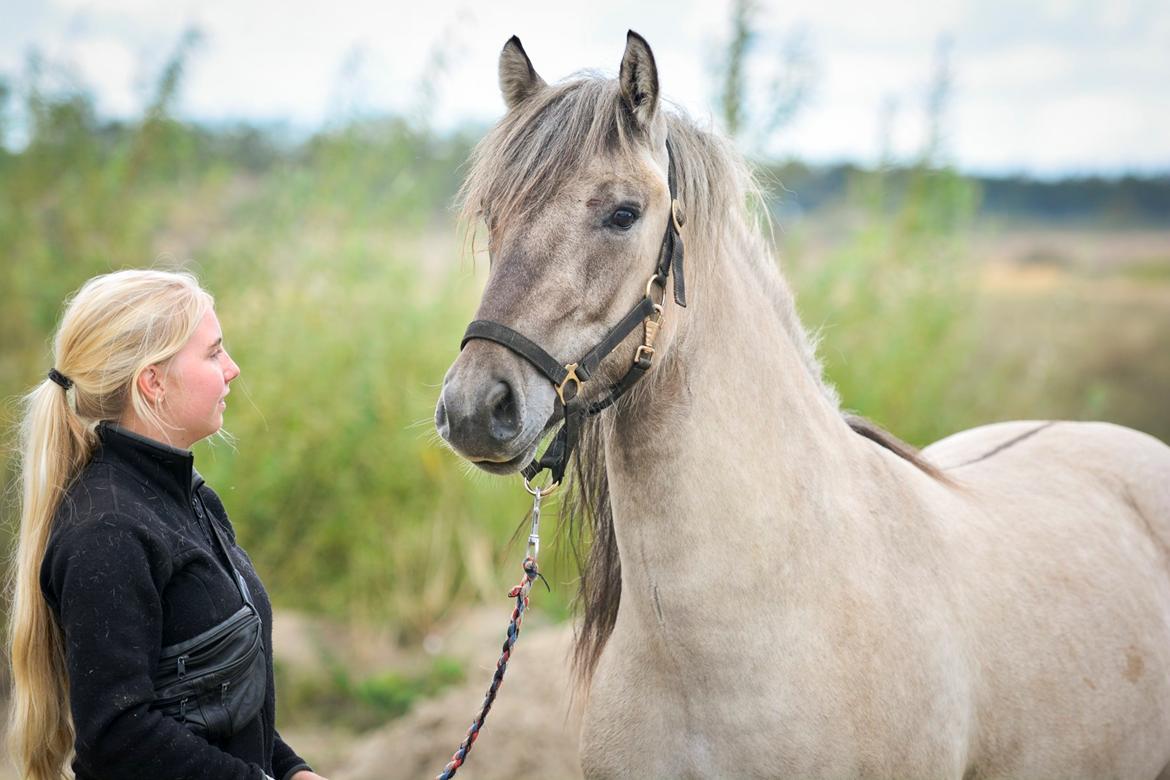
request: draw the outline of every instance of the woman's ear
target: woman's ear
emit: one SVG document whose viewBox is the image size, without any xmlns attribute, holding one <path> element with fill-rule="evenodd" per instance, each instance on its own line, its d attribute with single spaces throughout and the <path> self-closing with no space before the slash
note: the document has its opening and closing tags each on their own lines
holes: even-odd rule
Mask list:
<svg viewBox="0 0 1170 780">
<path fill-rule="evenodd" d="M 165 392 L 162 382 L 162 373 L 157 365 L 149 365 L 138 376 L 136 383 L 140 394 L 146 402 L 152 405 L 156 405 L 162 402 Z"/>
</svg>

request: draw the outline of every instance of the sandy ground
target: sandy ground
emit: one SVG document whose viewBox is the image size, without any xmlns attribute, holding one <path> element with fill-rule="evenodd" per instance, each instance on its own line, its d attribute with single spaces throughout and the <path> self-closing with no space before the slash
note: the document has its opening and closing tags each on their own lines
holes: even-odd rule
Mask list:
<svg viewBox="0 0 1170 780">
<path fill-rule="evenodd" d="M 388 780 L 435 777 L 450 759 L 479 708 L 495 668 L 509 613 L 498 606 L 477 608 L 455 620 L 430 641 L 440 645 L 442 654 L 463 660 L 467 669 L 466 682 L 418 705 L 406 715 L 372 731 L 358 736 L 320 727 L 282 728 L 282 735 L 320 771 L 333 780 Z M 579 713 L 573 709 L 568 669 L 571 629 L 566 625 L 526 625 L 510 659 L 506 677 L 482 731 L 457 777 L 486 780 L 524 776 L 571 779 L 581 777 L 577 754 Z M 305 640 L 287 634 L 283 637 L 290 652 L 302 652 Z"/>
<path fill-rule="evenodd" d="M 509 665 L 508 676 L 466 763 L 458 772 L 461 777 L 488 780 L 522 777 L 581 778 L 577 755 L 578 717 L 569 711 L 565 656 L 569 643 L 568 629 L 548 628 L 523 638 Z M 352 751 L 331 773 L 333 780 L 387 780 L 434 777 L 448 762 L 481 703 L 494 666 L 494 661 L 483 665 L 481 678 L 419 705 L 411 713 L 353 744 Z"/>
</svg>

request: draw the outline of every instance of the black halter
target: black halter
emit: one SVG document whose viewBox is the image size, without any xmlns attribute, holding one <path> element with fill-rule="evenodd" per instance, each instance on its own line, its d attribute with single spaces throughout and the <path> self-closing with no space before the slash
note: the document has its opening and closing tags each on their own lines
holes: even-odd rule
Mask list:
<svg viewBox="0 0 1170 780">
<path fill-rule="evenodd" d="M 461 342 L 461 349 L 472 339 L 488 340 L 502 345 L 526 359 L 548 378 L 555 388 L 563 410 L 563 425 L 543 455 L 531 462 L 522 472 L 527 481 L 545 469 L 549 469 L 552 479 L 550 486 L 561 482 L 579 435 L 581 424 L 586 417 L 596 415 L 613 404 L 650 370 L 654 352 L 653 343 L 659 328 L 663 307 L 653 299 L 653 287 L 659 287 L 663 299 L 670 272 L 674 270 L 674 298 L 680 306 L 686 307 L 683 268 L 684 243 L 679 232 L 686 219 L 678 202 L 674 157 L 670 143 L 667 139 L 668 165 L 668 183 L 671 203 L 669 216 L 655 271 L 647 283 L 645 297 L 620 321 L 612 328 L 604 339 L 576 363 L 562 364 L 534 342 L 518 332 L 502 324 L 485 320 L 477 320 L 470 323 Z M 643 343 L 637 348 L 630 369 L 598 399 L 587 403 L 579 398 L 580 386 L 594 375 L 600 364 L 641 322 L 645 327 Z"/>
</svg>

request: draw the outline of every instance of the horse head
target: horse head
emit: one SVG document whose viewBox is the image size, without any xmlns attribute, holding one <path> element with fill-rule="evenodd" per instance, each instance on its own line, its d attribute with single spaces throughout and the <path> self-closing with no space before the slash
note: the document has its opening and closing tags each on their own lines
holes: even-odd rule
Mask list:
<svg viewBox="0 0 1170 780">
<path fill-rule="evenodd" d="M 445 377 L 435 416 L 437 431 L 456 452 L 490 473 L 505 474 L 520 470 L 531 460 L 542 437 L 570 404 L 595 403 L 640 360 L 648 367 L 647 354 L 668 351 L 675 331 L 666 321 L 651 353 L 640 350 L 647 339 L 632 308 L 649 298 L 655 322 L 671 304 L 663 269 L 664 231 L 679 225 L 672 203 L 667 123 L 661 112 L 656 64 L 648 43 L 631 30 L 617 80 L 588 78 L 550 86 L 538 75 L 517 37 L 506 42 L 499 60 L 499 81 L 508 113 L 478 145 L 461 192 L 464 218 L 472 225 L 482 218 L 487 227 L 491 269 L 475 321 L 495 324 L 497 337 L 470 334 Z M 557 371 L 543 371 L 514 347 L 517 339 L 535 344 Z M 613 330 L 624 320 L 636 325 L 623 333 Z M 608 340 L 611 350 L 601 356 L 594 347 Z M 565 382 L 549 375 L 554 373 L 569 374 Z M 587 370 L 580 360 L 592 354 Z M 675 292 L 682 304 L 681 284 Z"/>
</svg>

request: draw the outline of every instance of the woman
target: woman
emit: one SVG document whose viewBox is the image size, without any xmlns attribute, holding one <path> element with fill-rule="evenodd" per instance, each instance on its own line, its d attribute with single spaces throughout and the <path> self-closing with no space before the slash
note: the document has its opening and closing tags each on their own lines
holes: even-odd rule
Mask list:
<svg viewBox="0 0 1170 780">
<path fill-rule="evenodd" d="M 270 603 L 247 555 L 237 545 L 222 503 L 194 470 L 190 446 L 220 430 L 230 385 L 240 372 L 226 351 L 212 299 L 189 274 L 124 270 L 90 280 L 68 304 L 55 339 L 55 360 L 47 378 L 29 394 L 22 432 L 23 497 L 10 632 L 14 687 L 10 739 L 22 776 L 38 780 L 61 778 L 70 755 L 77 780 L 118 779 L 310 780 L 318 777 L 275 732 Z"/>
</svg>

